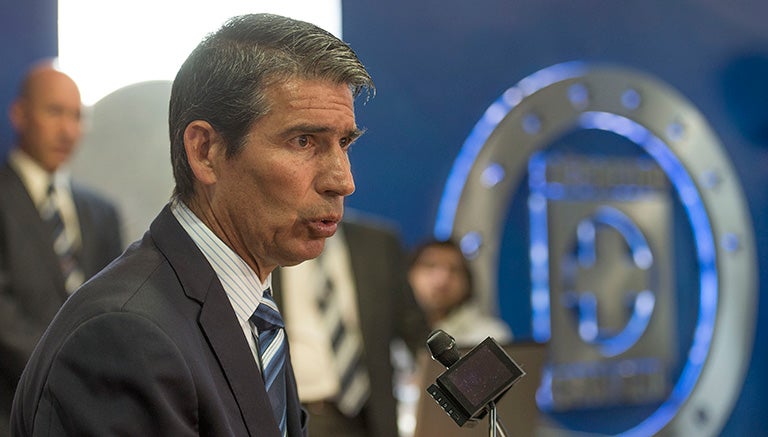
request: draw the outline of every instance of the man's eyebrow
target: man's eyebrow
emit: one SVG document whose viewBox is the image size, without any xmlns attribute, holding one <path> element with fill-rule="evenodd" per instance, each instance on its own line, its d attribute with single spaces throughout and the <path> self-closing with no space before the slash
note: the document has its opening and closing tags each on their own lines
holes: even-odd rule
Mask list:
<svg viewBox="0 0 768 437">
<path fill-rule="evenodd" d="M 365 129 L 355 128 L 355 129 L 349 132 L 348 137 L 353 140 L 357 140 L 359 138 L 365 133 Z"/>
<path fill-rule="evenodd" d="M 333 129 L 327 126 L 319 125 L 303 124 L 292 126 L 283 131 L 283 135 L 290 136 L 300 134 L 308 134 L 325 133 L 333 131 Z M 356 127 L 348 132 L 346 136 L 354 140 L 363 135 L 365 131 Z"/>
</svg>

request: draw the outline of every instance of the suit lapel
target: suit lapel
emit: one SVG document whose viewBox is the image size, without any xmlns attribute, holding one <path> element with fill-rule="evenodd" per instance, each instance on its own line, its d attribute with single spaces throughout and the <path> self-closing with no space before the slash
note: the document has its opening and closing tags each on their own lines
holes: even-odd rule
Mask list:
<svg viewBox="0 0 768 437">
<path fill-rule="evenodd" d="M 370 277 L 369 270 L 374 266 L 378 266 L 377 261 L 372 261 L 370 257 L 376 254 L 375 252 L 369 254 L 367 248 L 369 244 L 361 233 L 361 228 L 352 223 L 343 223 L 344 238 L 346 239 L 354 284 L 356 290 L 364 290 L 370 286 Z M 361 321 L 361 330 L 365 335 L 367 315 L 370 308 L 376 311 L 376 295 L 371 293 L 356 292 L 359 316 Z"/>
<path fill-rule="evenodd" d="M 199 320 L 201 328 L 205 334 L 221 365 L 230 387 L 238 403 L 240 410 L 250 434 L 254 436 L 259 435 L 267 435 L 269 429 L 277 430 L 278 426 L 271 412 L 271 408 L 262 379 L 259 375 L 259 370 L 248 345 L 244 338 L 235 333 L 242 332 L 229 302 L 224 295 L 224 299 L 212 296 L 224 294 L 223 288 L 219 293 L 215 288 L 221 288 L 217 281 L 211 285 L 211 292 L 203 305 Z M 222 317 L 228 313 L 231 317 Z"/>
<path fill-rule="evenodd" d="M 258 368 L 251 351 L 244 337 L 240 334 L 242 330 L 224 290 L 210 265 L 191 239 L 176 220 L 167 205 L 150 227 L 151 233 L 159 248 L 167 258 L 175 270 L 184 290 L 188 297 L 197 301 L 202 305 L 198 322 L 220 364 L 250 435 L 255 436 L 279 436 L 278 427 L 271 412 L 271 406 Z"/>
</svg>

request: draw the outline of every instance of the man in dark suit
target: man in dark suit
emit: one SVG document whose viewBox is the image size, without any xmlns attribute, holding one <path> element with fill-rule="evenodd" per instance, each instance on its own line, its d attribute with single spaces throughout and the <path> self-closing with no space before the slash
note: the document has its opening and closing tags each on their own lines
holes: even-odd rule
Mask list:
<svg viewBox="0 0 768 437">
<path fill-rule="evenodd" d="M 393 343 L 408 346 L 411 352 L 423 348 L 428 334 L 427 324 L 408 287 L 404 255 L 398 235 L 394 228 L 380 219 L 347 212 L 336 235 L 329 240 L 321 257 L 294 267 L 279 269 L 273 284 L 285 314 L 287 330 L 292 346 L 291 352 L 297 378 L 300 398 L 310 414 L 311 426 L 310 437 L 394 437 L 398 436 L 397 405 L 393 392 L 395 387 L 391 353 Z M 334 347 L 334 343 L 339 343 L 338 328 L 333 322 L 329 328 L 325 312 L 342 314 L 345 334 L 358 336 L 360 345 L 360 371 L 367 380 L 368 391 L 363 390 L 350 409 L 344 406 L 344 370 L 336 371 L 338 361 L 345 359 L 350 347 Z M 311 296 L 321 296 L 320 301 L 325 302 L 325 286 L 334 286 L 333 293 L 340 295 L 335 304 L 319 302 Z M 403 348 L 393 350 L 405 352 Z"/>
<path fill-rule="evenodd" d="M 16 133 L 16 145 L 0 168 L 0 436 L 8 435 L 8 421 L 15 388 L 24 367 L 42 333 L 71 292 L 86 279 L 92 276 L 120 254 L 122 247 L 118 215 L 112 203 L 70 179 L 66 165 L 81 136 L 81 103 L 78 88 L 72 79 L 46 61 L 34 66 L 25 77 L 9 113 Z M 61 217 L 60 227 L 53 229 L 50 217 Z"/>
<path fill-rule="evenodd" d="M 144 237 L 68 299 L 40 341 L 19 383 L 11 418 L 12 435 L 253 436 L 267 437 L 307 435 L 307 418 L 299 403 L 281 317 L 271 297 L 271 272 L 279 265 L 294 265 L 319 255 L 343 216 L 343 198 L 355 191 L 347 151 L 360 133 L 354 117 L 354 97 L 373 88 L 372 80 L 352 50 L 342 41 L 311 24 L 268 14 L 237 16 L 202 41 L 183 64 L 172 86 L 169 115 L 172 164 L 176 183 L 173 198 L 153 222 Z"/>
</svg>

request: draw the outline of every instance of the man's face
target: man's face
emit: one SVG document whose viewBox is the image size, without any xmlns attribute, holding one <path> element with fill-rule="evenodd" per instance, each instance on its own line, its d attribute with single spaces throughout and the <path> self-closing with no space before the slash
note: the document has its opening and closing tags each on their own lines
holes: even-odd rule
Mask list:
<svg viewBox="0 0 768 437">
<path fill-rule="evenodd" d="M 13 104 L 11 117 L 18 136 L 19 147 L 49 172 L 53 172 L 70 158 L 82 134 L 81 121 L 81 102 L 78 88 L 70 78 L 54 70 L 47 70 L 35 73 L 31 81 L 28 93 Z"/>
<path fill-rule="evenodd" d="M 355 123 L 352 93 L 347 86 L 324 81 L 294 79 L 274 86 L 267 94 L 270 104 L 270 111 L 251 127 L 241 153 L 233 158 L 224 160 L 216 172 L 217 181 L 213 189 L 212 208 L 225 241 L 244 259 L 262 271 L 269 271 L 277 265 L 293 265 L 320 255 L 326 239 L 334 234 L 343 214 L 343 199 L 355 190 L 348 157 L 349 146 L 361 134 Z"/>
<path fill-rule="evenodd" d="M 466 299 L 469 292 L 468 278 L 463 268 L 462 255 L 451 247 L 433 246 L 423 250 L 409 273 L 409 279 L 418 303 L 431 317 L 442 317 L 458 304 Z"/>
</svg>

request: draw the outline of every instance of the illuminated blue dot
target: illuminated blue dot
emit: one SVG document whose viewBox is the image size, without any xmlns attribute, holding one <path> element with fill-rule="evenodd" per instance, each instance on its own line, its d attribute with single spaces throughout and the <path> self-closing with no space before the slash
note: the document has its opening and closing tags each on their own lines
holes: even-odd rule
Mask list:
<svg viewBox="0 0 768 437">
<path fill-rule="evenodd" d="M 595 233 L 596 235 L 595 228 L 593 222 L 584 220 L 577 227 L 577 236 L 580 241 L 593 241 L 595 238 Z"/>
<path fill-rule="evenodd" d="M 547 261 L 548 257 L 548 249 L 546 244 L 538 243 L 532 243 L 530 250 L 530 258 L 532 263 L 537 264 L 541 264 Z"/>
<path fill-rule="evenodd" d="M 490 188 L 495 186 L 505 178 L 505 170 L 499 163 L 493 163 L 484 169 L 481 175 L 481 182 L 485 187 Z"/>
<path fill-rule="evenodd" d="M 531 299 L 532 307 L 538 310 L 549 310 L 549 296 L 548 289 L 544 288 L 534 288 L 532 292 Z"/>
<path fill-rule="evenodd" d="M 475 232 L 469 232 L 462 237 L 460 241 L 460 246 L 464 254 L 468 259 L 472 259 L 476 258 L 479 253 L 480 248 L 482 244 L 482 238 L 479 233 Z"/>
<path fill-rule="evenodd" d="M 666 130 L 667 138 L 671 141 L 680 141 L 684 137 L 685 131 L 685 127 L 679 122 L 672 122 L 667 126 Z"/>
<path fill-rule="evenodd" d="M 640 94 L 636 90 L 632 89 L 628 89 L 621 95 L 621 103 L 626 109 L 633 110 L 637 109 L 640 106 L 641 100 Z"/>
<path fill-rule="evenodd" d="M 593 322 L 589 321 L 590 322 L 585 321 L 579 323 L 579 333 L 582 338 L 587 341 L 593 341 L 597 338 L 598 330 L 597 324 Z"/>
<path fill-rule="evenodd" d="M 532 194 L 528 200 L 528 205 L 529 209 L 533 212 L 543 212 L 546 210 L 547 202 L 545 197 L 539 194 Z"/>
<path fill-rule="evenodd" d="M 580 83 L 572 84 L 568 89 L 568 98 L 574 108 L 579 109 L 584 109 L 589 103 L 589 94 L 588 89 L 584 85 Z"/>
<path fill-rule="evenodd" d="M 719 173 L 713 170 L 711 170 L 703 173 L 701 178 L 703 186 L 708 189 L 713 189 L 720 185 L 722 179 Z"/>
<path fill-rule="evenodd" d="M 524 96 L 522 90 L 517 87 L 513 87 L 505 91 L 502 97 L 502 99 L 505 103 L 511 107 L 515 106 L 521 102 Z"/>
<path fill-rule="evenodd" d="M 739 237 L 733 233 L 726 233 L 722 238 L 721 244 L 724 249 L 728 252 L 734 252 L 739 249 L 741 245 Z"/>
<path fill-rule="evenodd" d="M 649 316 L 652 312 L 654 308 L 655 304 L 655 298 L 653 294 L 650 290 L 644 290 L 638 294 L 636 302 L 636 310 L 639 315 L 645 316 Z"/>
<path fill-rule="evenodd" d="M 488 123 L 497 124 L 507 115 L 509 109 L 503 105 L 498 103 L 494 103 L 486 110 L 484 115 L 485 119 Z"/>
<path fill-rule="evenodd" d="M 643 270 L 647 270 L 652 266 L 653 262 L 653 256 L 651 252 L 648 247 L 644 247 L 637 250 L 633 253 L 633 259 L 636 266 Z"/>
<path fill-rule="evenodd" d="M 527 133 L 531 135 L 538 133 L 541 129 L 541 120 L 537 115 L 533 114 L 528 114 L 523 117 L 522 124 L 523 130 Z"/>
</svg>

